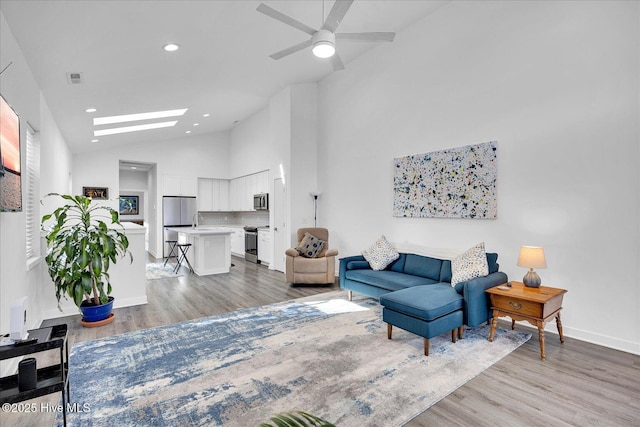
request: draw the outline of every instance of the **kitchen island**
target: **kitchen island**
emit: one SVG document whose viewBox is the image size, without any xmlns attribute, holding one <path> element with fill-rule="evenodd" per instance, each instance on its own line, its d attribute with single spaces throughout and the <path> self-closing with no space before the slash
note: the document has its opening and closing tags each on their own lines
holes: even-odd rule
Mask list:
<svg viewBox="0 0 640 427">
<path fill-rule="evenodd" d="M 187 252 L 187 257 L 195 273 L 200 276 L 213 274 L 228 273 L 231 265 L 231 250 L 230 237 L 234 230 L 224 227 L 198 227 L 194 228 L 182 227 L 176 227 L 167 229 L 178 233 L 178 243 L 189 243 L 192 245 Z"/>
</svg>

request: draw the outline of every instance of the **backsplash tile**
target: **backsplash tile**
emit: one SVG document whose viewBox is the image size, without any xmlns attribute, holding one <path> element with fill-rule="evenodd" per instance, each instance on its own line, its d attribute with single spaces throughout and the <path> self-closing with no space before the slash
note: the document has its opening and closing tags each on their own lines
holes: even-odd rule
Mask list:
<svg viewBox="0 0 640 427">
<path fill-rule="evenodd" d="M 198 223 L 200 225 L 206 225 L 225 226 L 223 225 L 262 226 L 269 225 L 269 212 L 243 212 L 229 211 L 227 212 L 199 212 Z"/>
</svg>

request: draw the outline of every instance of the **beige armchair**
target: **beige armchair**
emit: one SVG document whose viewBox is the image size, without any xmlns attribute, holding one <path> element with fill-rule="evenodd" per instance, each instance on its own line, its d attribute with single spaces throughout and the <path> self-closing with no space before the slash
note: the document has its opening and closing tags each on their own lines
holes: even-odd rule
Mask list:
<svg viewBox="0 0 640 427">
<path fill-rule="evenodd" d="M 291 248 L 286 250 L 286 279 L 287 283 L 303 284 L 333 284 L 335 281 L 335 259 L 339 252 L 334 249 L 329 249 L 329 231 L 325 228 L 302 228 L 297 230 L 298 247 L 306 232 L 326 242 L 322 251 L 314 258 L 309 258 L 302 256 L 296 248 Z"/>
</svg>

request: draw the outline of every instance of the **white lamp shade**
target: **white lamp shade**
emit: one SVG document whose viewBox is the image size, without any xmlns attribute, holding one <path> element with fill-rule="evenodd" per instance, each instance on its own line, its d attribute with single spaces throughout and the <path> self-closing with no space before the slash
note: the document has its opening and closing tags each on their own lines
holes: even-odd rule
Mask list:
<svg viewBox="0 0 640 427">
<path fill-rule="evenodd" d="M 335 47 L 328 42 L 318 42 L 312 49 L 314 55 L 320 58 L 329 58 L 335 54 Z"/>
<path fill-rule="evenodd" d="M 313 46 L 312 51 L 314 55 L 320 58 L 329 58 L 335 54 L 335 34 L 327 30 L 320 30 L 313 35 L 312 40 Z"/>
<path fill-rule="evenodd" d="M 542 247 L 526 246 L 522 246 L 519 255 L 517 263 L 518 266 L 530 268 L 537 268 L 542 269 L 547 267 L 544 253 L 544 249 Z"/>
</svg>

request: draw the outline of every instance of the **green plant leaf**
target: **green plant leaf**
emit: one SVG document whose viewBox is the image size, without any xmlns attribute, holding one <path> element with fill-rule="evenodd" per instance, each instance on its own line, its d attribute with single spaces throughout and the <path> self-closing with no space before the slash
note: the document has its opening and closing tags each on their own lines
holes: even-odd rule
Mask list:
<svg viewBox="0 0 640 427">
<path fill-rule="evenodd" d="M 84 295 L 83 284 L 82 282 L 77 282 L 73 288 L 72 292 L 72 296 L 75 304 L 79 307 L 84 299 Z M 71 287 L 69 290 L 71 291 Z"/>
<path fill-rule="evenodd" d="M 289 412 L 277 414 L 270 418 L 273 424 L 261 423 L 259 427 L 312 427 L 336 427 L 336 426 L 321 418 L 303 411 L 296 411 L 292 412 Z"/>
<path fill-rule="evenodd" d="M 117 211 L 108 206 L 103 206 L 89 198 L 79 195 L 74 196 L 50 193 L 43 197 L 55 196 L 63 199 L 65 204 L 42 216 L 41 227 L 44 231 L 48 250 L 45 258 L 48 273 L 54 283 L 56 295 L 59 303 L 61 297 L 71 297 L 76 305 L 80 305 L 86 297 L 96 296 L 101 302 L 107 302 L 112 289 L 108 272 L 111 262 L 115 263 L 118 257 L 123 257 L 128 254 L 131 261 L 133 257 L 128 248 L 128 238 L 119 231 L 109 227 L 101 218 L 110 218 L 112 223 L 120 226 Z M 47 229 L 43 226 L 48 220 Z M 50 224 L 52 218 L 55 224 Z"/>
<path fill-rule="evenodd" d="M 99 277 L 101 276 L 102 272 L 102 258 L 101 254 L 97 253 L 94 253 L 91 260 L 92 269 L 94 276 Z"/>
</svg>

